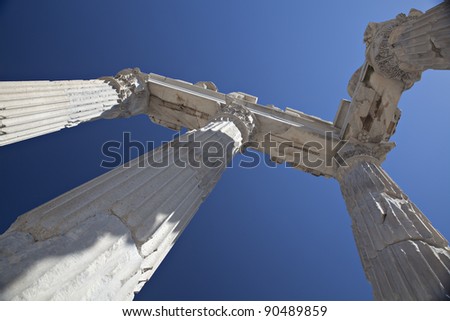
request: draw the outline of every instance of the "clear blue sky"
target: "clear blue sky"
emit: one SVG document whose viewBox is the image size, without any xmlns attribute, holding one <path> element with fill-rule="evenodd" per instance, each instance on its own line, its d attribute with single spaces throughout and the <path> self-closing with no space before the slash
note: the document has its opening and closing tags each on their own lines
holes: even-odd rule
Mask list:
<svg viewBox="0 0 450 321">
<path fill-rule="evenodd" d="M 294 108 L 332 121 L 341 98 L 349 98 L 345 88 L 353 72 L 364 62 L 363 33 L 368 22 L 388 20 L 414 7 L 425 11 L 439 1 L 372 0 L 368 1 L 150 1 L 108 1 L 104 0 L 62 1 L 0 0 L 0 80 L 73 79 L 89 79 L 114 74 L 123 68 L 139 66 L 142 70 L 192 82 L 203 80 L 213 80 L 221 92 L 243 91 L 259 97 L 259 103 Z M 365 278 L 351 233 L 350 221 L 336 181 L 312 176 L 293 169 L 259 167 L 255 169 L 229 168 L 151 280 L 136 298 L 143 300 L 372 300 L 371 288 Z M 99 121 L 0 148 L 0 211 L 2 232 L 21 214 L 105 172 L 99 165 L 102 159 L 101 146 L 106 140 L 120 140 L 123 131 L 130 131 L 135 140 L 168 140 L 174 132 L 151 123 L 144 115 L 132 119 Z M 403 115 L 394 140 L 398 147 L 389 154 L 384 167 L 445 237 L 450 238 L 450 219 L 447 202 L 450 195 L 449 143 L 450 97 L 450 72 L 427 71 L 420 82 L 404 95 L 400 102 Z"/>
</svg>

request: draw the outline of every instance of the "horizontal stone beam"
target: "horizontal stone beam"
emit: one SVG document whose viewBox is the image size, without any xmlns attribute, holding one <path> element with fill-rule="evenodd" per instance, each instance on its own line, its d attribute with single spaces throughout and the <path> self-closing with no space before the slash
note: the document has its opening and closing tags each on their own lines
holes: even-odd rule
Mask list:
<svg viewBox="0 0 450 321">
<path fill-rule="evenodd" d="M 153 122 L 175 130 L 186 128 L 190 130 L 202 128 L 223 108 L 233 101 L 247 109 L 255 118 L 255 128 L 245 148 L 251 148 L 270 155 L 271 159 L 277 163 L 288 162 L 294 167 L 318 176 L 334 177 L 339 164 L 332 159 L 338 151 L 335 147 L 342 143 L 341 136 L 343 116 L 338 116 L 334 123 L 288 108 L 282 110 L 272 105 L 264 106 L 257 103 L 257 97 L 239 92 L 226 94 L 218 92 L 214 84 L 210 82 L 202 82 L 194 84 L 153 74 L 145 74 L 136 69 L 125 69 L 113 77 L 105 77 L 95 80 L 65 81 L 12 82 L 0 82 L 0 146 L 45 134 L 76 125 L 82 122 L 102 118 L 128 117 L 139 114 L 147 114 Z M 350 135 L 350 143 L 361 144 Z"/>
<path fill-rule="evenodd" d="M 201 128 L 230 100 L 235 100 L 254 114 L 256 126 L 253 134 L 250 140 L 260 145 L 250 147 L 259 151 L 264 152 L 262 144 L 267 134 L 271 133 L 271 138 L 277 146 L 272 147 L 271 157 L 276 163 L 286 162 L 295 163 L 296 167 L 316 175 L 321 175 L 329 177 L 334 176 L 337 164 L 331 163 L 332 167 L 326 165 L 326 154 L 327 138 L 329 145 L 337 145 L 340 141 L 339 135 L 340 129 L 331 122 L 288 108 L 284 111 L 272 105 L 264 106 L 257 103 L 257 98 L 248 94 L 240 93 L 224 94 L 207 88 L 201 83 L 196 85 L 187 82 L 173 79 L 154 74 L 149 74 L 147 81 L 151 95 L 150 99 L 149 116 L 153 122 L 175 130 L 183 128 L 194 129 Z M 285 148 L 282 154 L 277 147 L 284 142 L 291 142 L 292 146 Z M 294 153 L 304 158 L 308 157 L 308 161 L 295 162 Z"/>
</svg>

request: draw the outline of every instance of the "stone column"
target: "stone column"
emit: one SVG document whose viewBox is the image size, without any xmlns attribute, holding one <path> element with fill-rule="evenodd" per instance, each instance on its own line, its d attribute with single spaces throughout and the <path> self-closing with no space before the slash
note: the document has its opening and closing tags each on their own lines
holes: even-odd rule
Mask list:
<svg viewBox="0 0 450 321">
<path fill-rule="evenodd" d="M 6 233 L 0 236 L 0 298 L 4 300 L 120 300 L 131 299 L 149 279 L 206 197 L 210 193 L 226 167 L 227 163 L 247 139 L 254 125 L 252 115 L 242 107 L 234 105 L 224 107 L 219 115 L 205 127 L 192 131 L 165 145 L 87 183 L 19 217 Z M 206 149 L 214 158 L 207 160 Z M 219 152 L 222 147 L 229 152 L 224 154 Z"/>
<path fill-rule="evenodd" d="M 430 222 L 381 167 L 377 159 L 369 156 L 359 155 L 351 158 L 347 161 L 349 166 L 340 168 L 337 177 L 349 212 L 352 220 L 352 227 L 356 243 L 366 275 L 373 287 L 374 296 L 376 300 L 450 300 L 450 251 L 447 240 L 432 226 Z"/>
<path fill-rule="evenodd" d="M 60 130 L 60 129 L 75 126 L 83 122 L 99 118 L 125 117 L 145 112 L 147 108 L 149 92 L 145 82 L 145 75 L 137 69 L 127 69 L 120 72 L 114 77 L 92 80 L 40 81 L 0 82 L 0 146 L 6 145 Z"/>
<path fill-rule="evenodd" d="M 399 67 L 406 71 L 423 71 L 429 69 L 450 69 L 450 2 L 446 1 L 431 9 L 404 24 L 394 31 L 389 41 L 398 60 Z"/>
<path fill-rule="evenodd" d="M 422 72 L 428 69 L 450 69 L 450 2 L 446 1 L 424 13 L 412 8 L 408 15 L 400 14 L 394 19 L 379 23 L 369 23 L 364 35 L 364 40 L 366 44 L 366 57 L 372 67 L 387 79 L 400 80 L 405 83 L 405 89 L 410 88 L 421 76 Z"/>
</svg>

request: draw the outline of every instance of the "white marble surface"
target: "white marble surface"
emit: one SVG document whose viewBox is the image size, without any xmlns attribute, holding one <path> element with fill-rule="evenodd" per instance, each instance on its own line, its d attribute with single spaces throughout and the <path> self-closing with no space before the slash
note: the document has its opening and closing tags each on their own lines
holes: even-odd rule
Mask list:
<svg viewBox="0 0 450 321">
<path fill-rule="evenodd" d="M 203 163 L 198 167 L 187 164 L 186 169 L 176 166 L 173 159 L 174 152 L 169 153 L 169 165 L 161 168 L 149 166 L 146 162 L 148 154 L 132 160 L 127 169 L 121 166 L 21 216 L 0 238 L 0 287 L 1 299 L 8 300 L 130 300 L 152 275 L 205 198 L 211 191 L 225 169 L 227 162 L 242 144 L 242 133 L 232 121 L 224 119 L 212 122 L 203 128 L 192 132 L 201 144 L 213 141 L 224 145 L 231 144 L 233 151 L 218 167 L 208 167 Z M 151 152 L 155 161 L 160 161 L 164 156 L 162 147 Z M 180 159 L 187 159 L 188 148 L 183 148 Z M 201 160 L 203 154 L 196 152 L 196 159 Z M 180 140 L 187 140 L 184 135 Z"/>
</svg>

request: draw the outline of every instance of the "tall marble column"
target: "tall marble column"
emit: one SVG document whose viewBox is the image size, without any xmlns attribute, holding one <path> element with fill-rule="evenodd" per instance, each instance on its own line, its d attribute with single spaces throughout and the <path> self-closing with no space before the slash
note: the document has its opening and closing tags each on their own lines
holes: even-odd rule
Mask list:
<svg viewBox="0 0 450 321">
<path fill-rule="evenodd" d="M 248 138 L 254 126 L 253 117 L 246 109 L 235 104 L 222 107 L 222 112 L 205 127 L 192 131 L 165 145 L 101 176 L 21 216 L 0 238 L 0 298 L 4 300 L 119 300 L 132 299 L 135 292 L 139 291 L 154 272 L 201 204 L 214 187 L 231 158 Z"/>
<path fill-rule="evenodd" d="M 337 177 L 349 212 L 351 217 L 354 236 L 366 276 L 372 285 L 375 299 L 380 300 L 450 300 L 450 250 L 447 240 L 432 226 L 430 222 L 380 166 L 378 159 L 365 155 L 357 155 L 346 160 L 349 166 L 340 168 Z"/>
<path fill-rule="evenodd" d="M 127 69 L 120 72 L 114 77 L 106 77 L 102 79 L 90 80 L 44 81 L 34 81 L 0 82 L 0 146 L 9 144 L 75 126 L 83 122 L 99 118 L 125 117 L 145 112 L 147 108 L 149 92 L 145 82 L 145 75 L 137 69 Z"/>
</svg>

